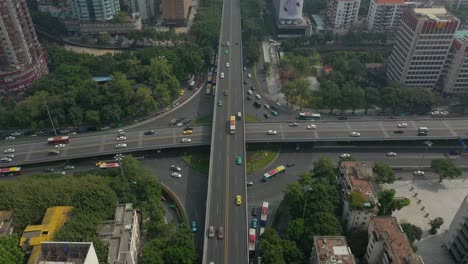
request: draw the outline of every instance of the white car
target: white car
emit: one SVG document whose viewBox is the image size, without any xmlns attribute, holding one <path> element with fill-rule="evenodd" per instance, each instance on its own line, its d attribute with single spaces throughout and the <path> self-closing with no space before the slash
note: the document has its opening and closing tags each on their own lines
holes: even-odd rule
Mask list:
<svg viewBox="0 0 468 264">
<path fill-rule="evenodd" d="M 191 141 L 191 139 L 189 138 L 182 138 L 181 141 L 181 143 L 190 143 Z"/>
<path fill-rule="evenodd" d="M 432 110 L 431 115 L 438 115 L 441 113 L 437 110 L 433 111 Z"/>
<path fill-rule="evenodd" d="M 180 167 L 175 165 L 171 165 L 170 169 L 174 171 L 181 171 L 181 168 Z"/>
<path fill-rule="evenodd" d="M 23 133 L 19 132 L 15 132 L 11 133 L 11 136 L 19 136 Z"/>
<path fill-rule="evenodd" d="M 350 135 L 352 137 L 360 137 L 360 133 L 358 132 L 351 132 Z"/>
<path fill-rule="evenodd" d="M 293 127 L 297 127 L 298 125 L 299 124 L 295 122 L 292 122 L 288 124 L 290 125 L 288 126 Z"/>
<path fill-rule="evenodd" d="M 221 76 L 220 74 L 222 80 L 223 78 L 224 80 L 224 72 L 221 72 Z"/>
<path fill-rule="evenodd" d="M 172 174 L 171 172 L 171 176 L 176 178 L 180 178 L 183 176 L 181 174 L 177 172 L 173 172 Z"/>
<path fill-rule="evenodd" d="M 15 140 L 15 137 L 13 136 L 9 136 L 4 139 L 6 140 Z"/>
<path fill-rule="evenodd" d="M 258 94 L 255 95 L 256 99 L 261 99 L 261 96 Z"/>
<path fill-rule="evenodd" d="M 230 42 L 228 40 L 226 43 L 227 48 L 228 47 L 230 47 Z"/>
<path fill-rule="evenodd" d="M 16 156 L 14 154 L 8 154 L 5 156 L 12 159 Z"/>
<path fill-rule="evenodd" d="M 243 67 L 243 69 L 245 72 L 247 68 L 245 67 Z"/>
<path fill-rule="evenodd" d="M 416 171 L 415 172 L 414 170 L 413 175 L 418 176 L 424 176 L 424 171 L 418 170 Z"/>
<path fill-rule="evenodd" d="M 251 78 L 251 74 L 249 73 L 247 74 L 248 78 Z"/>
<path fill-rule="evenodd" d="M 450 113 L 447 111 L 442 111 L 441 110 L 440 115 L 447 115 Z"/>
<path fill-rule="evenodd" d="M 268 130 L 267 133 L 269 135 L 276 135 L 277 133 L 277 131 L 275 130 Z"/>
<path fill-rule="evenodd" d="M 398 155 L 394 152 L 389 152 L 385 155 L 388 157 L 393 157 Z"/>
<path fill-rule="evenodd" d="M 249 90 L 246 92 L 250 95 L 252 95 L 254 93 L 250 90 Z"/>
<path fill-rule="evenodd" d="M 316 129 L 318 127 L 315 125 L 307 125 L 307 127 L 306 128 L 310 130 Z"/>
<path fill-rule="evenodd" d="M 226 67 L 229 67 L 230 66 L 229 62 L 226 62 Z"/>
<path fill-rule="evenodd" d="M 396 126 L 399 128 L 405 128 L 409 125 L 406 123 L 400 123 Z"/>
<path fill-rule="evenodd" d="M 55 145 L 56 150 L 58 148 L 64 148 L 67 146 L 64 144 L 59 144 Z"/>
<path fill-rule="evenodd" d="M 123 143 L 118 143 L 120 144 L 116 144 L 115 147 L 116 148 L 126 148 L 127 146 L 127 144 Z"/>
<path fill-rule="evenodd" d="M 4 158 L 0 158 L 0 161 L 3 162 L 11 162 L 12 160 L 13 159 L 6 157 L 2 157 Z"/>
<path fill-rule="evenodd" d="M 351 155 L 347 153 L 344 153 L 340 155 L 340 158 L 350 158 L 351 156 Z"/>
<path fill-rule="evenodd" d="M 264 104 L 265 109 L 270 109 L 270 106 L 268 104 Z"/>
<path fill-rule="evenodd" d="M 116 140 L 119 141 L 121 141 L 126 140 L 126 136 L 117 136 Z"/>
<path fill-rule="evenodd" d="M 11 148 L 7 149 L 6 150 L 5 148 L 4 153 L 14 153 L 15 151 L 15 149 Z"/>
</svg>

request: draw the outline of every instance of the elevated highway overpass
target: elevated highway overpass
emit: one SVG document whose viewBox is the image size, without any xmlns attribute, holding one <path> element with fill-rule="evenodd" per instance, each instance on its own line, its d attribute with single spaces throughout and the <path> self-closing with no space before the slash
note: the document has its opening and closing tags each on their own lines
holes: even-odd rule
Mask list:
<svg viewBox="0 0 468 264">
<path fill-rule="evenodd" d="M 311 130 L 306 129 L 306 125 L 313 122 L 304 122 L 295 127 L 290 127 L 288 122 L 280 123 L 270 123 L 264 122 L 246 123 L 246 143 L 279 142 L 312 142 L 385 141 L 446 140 L 462 138 L 468 138 L 468 119 L 461 119 L 439 120 L 435 119 L 430 121 L 407 121 L 408 127 L 403 129 L 403 134 L 394 133 L 397 129 L 398 121 L 364 121 L 346 122 L 340 121 L 334 122 L 324 121 L 314 122 L 318 128 Z M 207 125 L 193 126 L 193 135 L 183 135 L 183 127 L 166 127 L 155 129 L 155 135 L 145 135 L 143 130 L 126 131 L 127 140 L 116 142 L 116 133 L 109 133 L 89 135 L 81 135 L 73 136 L 71 143 L 64 148 L 60 149 L 60 155 L 49 156 L 48 151 L 54 148 L 46 144 L 46 138 L 28 138 L 24 140 L 4 141 L 0 142 L 0 151 L 9 148 L 15 148 L 15 157 L 12 162 L 0 164 L 3 167 L 15 165 L 22 165 L 61 160 L 65 160 L 95 156 L 134 152 L 148 150 L 194 146 L 211 145 L 211 126 Z M 417 129 L 421 125 L 429 128 L 428 136 L 417 136 Z M 115 145 L 121 142 L 126 143 L 128 148 L 116 149 Z M 354 131 L 359 132 L 361 137 L 350 137 L 349 133 Z M 267 130 L 277 130 L 277 135 L 267 135 Z M 191 143 L 182 143 L 181 138 L 191 138 Z"/>
</svg>

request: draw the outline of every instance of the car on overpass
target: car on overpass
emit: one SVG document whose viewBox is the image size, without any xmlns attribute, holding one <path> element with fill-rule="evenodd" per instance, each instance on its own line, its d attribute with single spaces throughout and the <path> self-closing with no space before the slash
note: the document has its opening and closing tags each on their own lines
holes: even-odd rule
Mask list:
<svg viewBox="0 0 468 264">
<path fill-rule="evenodd" d="M 117 141 L 121 141 L 126 140 L 126 136 L 117 136 L 116 139 Z"/>
<path fill-rule="evenodd" d="M 144 134 L 145 135 L 154 135 L 155 133 L 155 131 L 153 130 L 147 130 L 149 131 L 145 131 Z"/>
<path fill-rule="evenodd" d="M 120 144 L 116 144 L 115 147 L 115 148 L 119 149 L 120 148 L 126 148 L 127 146 L 127 144 L 123 143 L 118 143 Z"/>
<path fill-rule="evenodd" d="M 208 236 L 209 238 L 213 238 L 215 234 L 214 231 L 214 227 L 212 226 L 210 226 L 208 230 Z"/>
<path fill-rule="evenodd" d="M 224 237 L 224 230 L 222 226 L 221 225 L 218 229 L 218 239 L 223 239 Z"/>
<path fill-rule="evenodd" d="M 400 123 L 396 126 L 399 128 L 407 128 L 408 124 L 406 123 Z"/>
<path fill-rule="evenodd" d="M 14 153 L 15 151 L 15 149 L 11 148 L 7 149 L 5 149 L 4 152 L 5 154 L 10 153 Z"/>
<path fill-rule="evenodd" d="M 360 133 L 358 132 L 351 132 L 350 135 L 352 137 L 360 137 Z"/>
<path fill-rule="evenodd" d="M 290 124 L 289 122 L 289 127 L 297 127 L 299 124 L 295 122 L 291 122 Z"/>
<path fill-rule="evenodd" d="M 189 138 L 182 138 L 181 141 L 181 143 L 190 143 L 191 141 L 191 139 Z"/>
<path fill-rule="evenodd" d="M 275 130 L 268 130 L 267 133 L 269 135 L 276 135 L 277 133 L 277 131 Z"/>
<path fill-rule="evenodd" d="M 184 135 L 189 135 L 193 133 L 193 130 L 189 129 L 185 129 L 183 132 Z"/>
<path fill-rule="evenodd" d="M 351 155 L 347 153 L 344 153 L 340 155 L 340 158 L 350 158 L 351 156 Z"/>
<path fill-rule="evenodd" d="M 58 144 L 53 147 L 57 148 L 64 148 L 67 146 L 64 144 Z"/>
<path fill-rule="evenodd" d="M 389 152 L 385 155 L 388 157 L 394 157 L 398 155 L 394 152 Z"/>
<path fill-rule="evenodd" d="M 307 127 L 306 128 L 310 130 L 316 129 L 317 127 L 318 126 L 311 124 L 313 125 L 307 125 Z"/>
<path fill-rule="evenodd" d="M 172 172 L 171 175 L 172 177 L 177 178 L 181 178 L 182 176 L 180 173 L 176 172 Z"/>
<path fill-rule="evenodd" d="M 236 205 L 241 205 L 242 203 L 242 197 L 239 195 L 237 195 L 236 198 Z"/>
<path fill-rule="evenodd" d="M 177 172 L 182 170 L 181 169 L 180 167 L 175 165 L 171 165 L 170 170 L 177 171 Z"/>
</svg>

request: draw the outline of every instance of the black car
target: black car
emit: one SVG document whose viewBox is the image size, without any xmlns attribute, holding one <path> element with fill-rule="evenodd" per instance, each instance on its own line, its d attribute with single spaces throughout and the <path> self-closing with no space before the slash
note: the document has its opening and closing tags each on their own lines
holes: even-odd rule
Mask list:
<svg viewBox="0 0 468 264">
<path fill-rule="evenodd" d="M 252 91 L 256 90 L 255 86 L 251 86 L 251 90 L 254 90 Z"/>
<path fill-rule="evenodd" d="M 255 207 L 253 208 L 252 209 L 252 216 L 256 217 L 258 215 L 257 208 Z"/>
<path fill-rule="evenodd" d="M 341 116 L 337 119 L 340 120 L 347 120 L 347 117 L 343 116 Z"/>
<path fill-rule="evenodd" d="M 188 119 L 184 121 L 183 124 L 185 125 L 191 122 L 193 120 L 190 119 Z"/>
<path fill-rule="evenodd" d="M 144 134 L 145 135 L 151 135 L 155 134 L 155 131 L 153 130 L 147 130 L 149 131 L 145 131 Z"/>
<path fill-rule="evenodd" d="M 394 133 L 397 134 L 402 134 L 405 132 L 402 130 L 395 130 Z"/>
<path fill-rule="evenodd" d="M 245 79 L 243 83 L 246 85 L 247 83 L 247 81 Z"/>
<path fill-rule="evenodd" d="M 270 108 L 276 111 L 279 109 L 273 105 L 269 106 L 272 107 Z"/>
<path fill-rule="evenodd" d="M 460 155 L 461 153 L 461 151 L 459 150 L 451 150 L 449 154 L 452 155 Z"/>
<path fill-rule="evenodd" d="M 269 119 L 269 115 L 268 114 L 264 114 L 264 117 L 267 119 Z"/>
<path fill-rule="evenodd" d="M 290 163 L 285 166 L 290 167 L 296 166 L 295 165 L 295 163 Z"/>
<path fill-rule="evenodd" d="M 247 96 L 247 100 L 252 100 L 252 97 L 251 96 Z"/>
<path fill-rule="evenodd" d="M 255 107 L 260 108 L 261 106 L 261 104 L 257 101 L 255 101 L 254 104 Z"/>
</svg>

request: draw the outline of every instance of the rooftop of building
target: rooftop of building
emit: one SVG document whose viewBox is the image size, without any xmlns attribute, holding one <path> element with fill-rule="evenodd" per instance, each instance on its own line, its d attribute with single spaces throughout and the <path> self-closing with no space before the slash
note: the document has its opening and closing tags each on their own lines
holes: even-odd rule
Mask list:
<svg viewBox="0 0 468 264">
<path fill-rule="evenodd" d="M 373 173 L 372 169 L 374 164 L 368 161 L 344 161 L 340 163 L 340 171 L 343 175 L 346 180 L 347 185 L 347 190 L 351 198 L 351 203 L 353 208 L 358 209 L 371 208 L 375 208 L 376 199 L 376 195 L 373 188 L 371 180 Z"/>
<path fill-rule="evenodd" d="M 457 18 L 452 14 L 442 7 L 436 7 L 432 8 L 414 8 L 414 13 L 420 17 L 424 17 L 430 20 L 438 22 L 448 21 L 457 20 Z"/>
<path fill-rule="evenodd" d="M 391 250 L 396 259 L 396 264 L 422 264 L 424 263 L 421 258 L 414 253 L 410 243 L 409 242 L 406 235 L 398 223 L 395 217 L 387 216 L 377 216 L 371 218 L 371 222 L 375 227 L 375 231 L 379 233 L 377 235 L 379 239 L 383 239 L 387 246 L 385 247 L 389 250 Z"/>
<path fill-rule="evenodd" d="M 38 258 L 36 263 L 71 263 L 75 264 L 94 263 L 98 263 L 98 260 L 92 242 L 42 242 L 41 247 Z"/>
<path fill-rule="evenodd" d="M 466 43 L 468 43 L 468 30 L 457 30 L 455 33 L 455 38 L 460 41 Z"/>
<path fill-rule="evenodd" d="M 405 2 L 405 0 L 374 0 L 375 3 L 379 5 L 391 5 L 404 4 Z"/>
<path fill-rule="evenodd" d="M 119 204 L 116 209 L 115 214 L 114 220 L 105 222 L 99 227 L 98 232 L 101 239 L 109 243 L 108 260 L 117 260 L 120 258 L 125 257 L 123 253 L 128 253 L 130 250 L 130 244 L 132 237 L 133 225 L 138 223 L 138 219 L 135 217 L 136 213 L 131 203 L 125 204 Z"/>
<path fill-rule="evenodd" d="M 316 25 L 317 29 L 317 30 L 322 31 L 320 30 L 325 30 L 326 28 L 326 24 L 323 17 L 322 16 L 318 14 L 314 14 L 313 16 L 312 14 L 312 18 Z"/>
<path fill-rule="evenodd" d="M 342 236 L 314 236 L 314 248 L 317 256 L 318 264 L 338 263 L 347 264 L 355 264 L 355 260 L 354 256 L 351 252 L 347 244 L 346 237 Z"/>
</svg>

